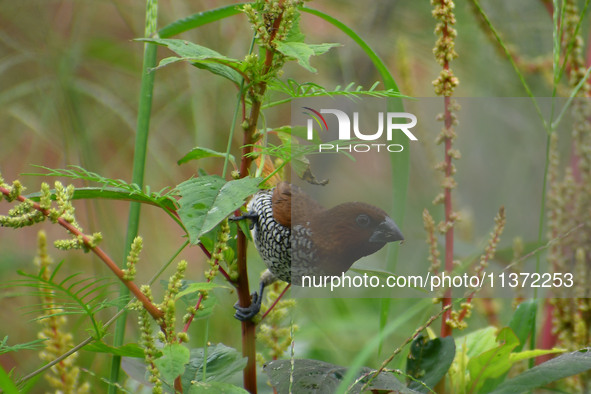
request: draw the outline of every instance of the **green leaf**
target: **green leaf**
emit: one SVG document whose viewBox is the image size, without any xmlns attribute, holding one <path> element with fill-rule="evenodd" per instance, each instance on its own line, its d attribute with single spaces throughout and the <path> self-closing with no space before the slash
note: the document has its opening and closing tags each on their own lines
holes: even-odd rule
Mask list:
<svg viewBox="0 0 591 394">
<path fill-rule="evenodd" d="M 389 69 L 379 56 L 360 36 L 347 25 L 331 16 L 321 11 L 306 7 L 302 7 L 301 11 L 317 16 L 341 30 L 343 32 L 355 42 L 365 52 L 376 68 L 382 78 L 387 89 L 399 90 L 392 75 L 389 70 Z M 397 224 L 401 222 L 397 220 Z"/>
<path fill-rule="evenodd" d="M 227 287 L 211 282 L 194 282 L 189 284 L 175 296 L 175 301 L 182 297 L 187 295 L 210 290 L 217 287 Z"/>
<path fill-rule="evenodd" d="M 243 370 L 246 365 L 247 361 L 237 350 L 220 343 L 207 347 L 206 382 L 227 380 L 237 373 Z M 190 351 L 190 359 L 186 367 L 185 372 L 181 378 L 183 387 L 190 387 L 191 381 L 203 381 L 204 348 L 197 348 Z"/>
<path fill-rule="evenodd" d="M 507 380 L 498 386 L 491 394 L 501 394 L 520 393 L 527 392 L 555 381 L 587 371 L 591 369 L 591 348 L 586 348 L 581 350 L 559 356 L 533 368 L 513 378 Z"/>
<path fill-rule="evenodd" d="M 248 239 L 251 240 L 249 225 L 249 220 L 242 220 L 238 221 L 230 221 L 230 238 L 227 242 L 228 248 L 223 252 L 224 261 L 228 262 L 232 262 L 234 259 L 234 250 L 236 250 L 236 246 L 237 226 L 235 226 L 236 223 L 245 224 L 244 228 Z M 217 240 L 217 236 L 219 232 L 220 224 L 211 231 L 203 235 L 200 239 L 201 244 L 209 251 L 212 251 Z"/>
<path fill-rule="evenodd" d="M 375 90 L 379 82 L 374 83 L 374 85 L 368 89 L 364 89 L 361 85 L 356 85 L 352 83 L 343 88 L 340 86 L 335 87 L 332 91 L 315 83 L 308 82 L 300 84 L 292 79 L 282 80 L 274 79 L 269 82 L 268 89 L 284 93 L 290 97 L 264 104 L 262 108 L 268 108 L 290 102 L 293 98 L 316 97 L 329 96 L 327 97 L 342 96 L 347 97 L 351 99 L 355 99 L 362 96 L 381 98 L 396 97 L 407 97 L 392 89 L 386 90 Z M 305 134 L 307 131 L 305 127 L 301 127 L 302 132 L 302 138 L 306 138 Z"/>
<path fill-rule="evenodd" d="M 563 353 L 567 350 L 558 348 L 551 349 L 537 349 L 524 351 L 516 353 L 511 353 L 509 357 L 511 363 L 513 363 L 531 358 L 537 357 L 549 354 Z"/>
<path fill-rule="evenodd" d="M 258 191 L 259 178 L 245 178 L 237 180 L 228 181 L 216 175 L 211 175 L 191 179 L 180 184 L 176 187 L 182 197 L 179 201 L 180 207 L 178 213 L 188 232 L 191 243 L 197 244 L 201 236 L 211 230 L 229 215 L 241 206 L 246 198 Z"/>
<path fill-rule="evenodd" d="M 9 282 L 10 286 L 30 287 L 36 290 L 52 291 L 54 299 L 63 299 L 72 300 L 69 303 L 61 302 L 61 311 L 50 315 L 46 314 L 42 314 L 37 320 L 43 319 L 52 316 L 79 314 L 86 314 L 92 323 L 93 331 L 93 335 L 97 338 L 101 338 L 104 334 L 104 328 L 99 320 L 95 316 L 98 311 L 113 306 L 115 304 L 104 301 L 112 284 L 112 278 L 102 278 L 88 277 L 80 279 L 81 273 L 77 273 L 71 274 L 61 281 L 57 282 L 57 275 L 64 263 L 63 259 L 53 270 L 49 278 L 45 278 L 39 274 L 34 275 L 18 270 L 17 273 L 26 279 L 13 281 Z M 44 308 L 48 305 L 41 304 L 42 312 L 46 312 Z"/>
<path fill-rule="evenodd" d="M 80 188 L 76 188 L 72 197 L 74 200 L 81 199 L 98 199 L 96 198 L 126 201 L 130 201 L 153 205 L 173 210 L 176 210 L 173 200 L 169 197 L 154 197 L 141 192 L 124 189 L 109 187 L 84 187 Z M 41 194 L 40 192 L 28 194 L 27 197 L 34 201 L 39 201 Z M 55 194 L 51 195 L 52 200 L 55 200 Z"/>
<path fill-rule="evenodd" d="M 286 57 L 295 59 L 302 67 L 309 71 L 314 73 L 317 71 L 310 63 L 310 57 L 314 55 L 319 55 L 324 53 L 334 47 L 340 46 L 340 44 L 328 43 L 312 45 L 301 42 L 284 42 L 278 41 L 276 44 L 276 49 Z"/>
<path fill-rule="evenodd" d="M 123 345 L 119 347 L 113 347 L 108 345 L 101 341 L 95 341 L 84 347 L 84 350 L 93 352 L 102 353 L 107 353 L 123 357 L 144 358 L 144 351 L 142 347 L 134 343 L 130 343 Z"/>
<path fill-rule="evenodd" d="M 472 332 L 462 337 L 456 339 L 456 346 L 458 349 L 458 353 L 460 348 L 466 348 L 466 355 L 470 358 L 476 357 L 484 352 L 494 348 L 496 345 L 497 327 L 490 326 Z"/>
<path fill-rule="evenodd" d="M 163 58 L 158 64 L 159 65 L 151 70 L 157 70 L 165 67 L 169 65 L 188 60 L 185 58 L 172 56 L 172 57 Z"/>
<path fill-rule="evenodd" d="M 290 29 L 285 38 L 284 42 L 304 42 L 305 38 L 305 35 L 301 32 L 300 25 L 300 13 L 296 13 L 292 21 L 292 25 Z"/>
<path fill-rule="evenodd" d="M 244 4 L 240 4 L 238 5 L 230 5 L 194 14 L 182 19 L 175 21 L 160 29 L 158 32 L 159 37 L 166 38 L 176 35 L 188 30 L 216 21 L 223 19 L 230 16 L 236 15 L 241 13 Z"/>
<path fill-rule="evenodd" d="M 12 345 L 7 345 L 8 340 L 8 336 L 5 336 L 0 342 L 0 355 L 9 352 L 24 350 L 36 350 L 40 348 L 44 347 L 43 342 L 47 340 L 47 338 L 43 338 L 34 340 L 29 342 Z"/>
<path fill-rule="evenodd" d="M 162 348 L 162 356 L 154 361 L 155 366 L 156 365 L 165 381 L 172 383 L 178 376 L 182 375 L 185 370 L 185 364 L 189 363 L 190 355 L 190 350 L 181 344 L 170 344 Z"/>
<path fill-rule="evenodd" d="M 237 60 L 226 57 L 209 48 L 198 45 L 185 40 L 175 39 L 141 38 L 136 41 L 148 42 L 168 47 L 171 50 L 180 56 L 180 60 L 184 60 L 188 61 L 195 66 L 199 68 L 204 69 L 228 79 L 238 85 L 242 82 L 241 74 L 235 70 L 241 63 Z M 173 62 L 172 58 L 166 58 L 157 68 L 163 67 Z"/>
<path fill-rule="evenodd" d="M 196 382 L 191 385 L 188 391 L 189 394 L 248 394 L 248 392 L 242 388 L 228 383 L 216 382 L 209 382 L 211 383 Z"/>
<path fill-rule="evenodd" d="M 202 158 L 211 157 L 219 157 L 223 158 L 227 155 L 223 152 L 219 152 L 206 148 L 201 147 L 197 147 L 193 149 L 177 162 L 178 166 L 192 160 L 198 160 Z M 232 155 L 230 155 L 229 158 L 231 162 L 235 165 L 235 157 Z"/>
<path fill-rule="evenodd" d="M 8 373 L 4 370 L 2 366 L 0 364 L 0 387 L 3 391 L 6 394 L 19 394 L 20 392 L 19 390 L 10 377 Z"/>
<path fill-rule="evenodd" d="M 150 193 L 147 186 L 145 192 L 136 183 L 128 183 L 120 179 L 113 179 L 104 177 L 96 173 L 87 170 L 79 166 L 69 165 L 67 169 L 55 169 L 43 166 L 35 165 L 33 166 L 46 170 L 46 173 L 27 173 L 26 175 L 63 177 L 73 179 L 77 179 L 102 184 L 103 186 L 99 188 L 95 187 L 88 187 L 76 188 L 74 192 L 73 199 L 82 199 L 103 198 L 119 200 L 125 200 L 156 205 L 169 210 L 176 210 L 176 202 L 168 193 L 164 193 L 164 189 L 157 193 Z M 39 201 L 41 193 L 37 192 L 25 196 L 35 201 Z M 55 200 L 55 191 L 52 191 L 51 199 Z"/>
<path fill-rule="evenodd" d="M 335 393 L 347 372 L 348 368 L 317 360 L 307 359 L 296 359 L 294 360 L 277 360 L 267 363 L 263 368 L 264 372 L 268 375 L 272 385 L 279 393 Z M 382 372 L 368 384 L 367 390 L 388 390 L 400 393 L 414 393 L 418 392 L 408 388 L 390 373 Z M 351 394 L 360 393 L 362 388 L 369 380 L 375 371 L 363 366 L 355 375 L 355 383 L 346 393 Z"/>
<path fill-rule="evenodd" d="M 241 220 L 237 222 L 237 224 L 243 233 L 246 237 L 248 241 L 253 241 L 251 232 L 250 228 L 250 224 L 248 220 Z M 227 250 L 231 250 L 233 249 L 229 249 Z"/>
<path fill-rule="evenodd" d="M 512 364 L 510 357 L 511 352 L 519 345 L 519 341 L 517 337 L 509 327 L 502 328 L 497 336 L 498 346 L 483 353 L 476 357 L 470 359 L 468 363 L 468 369 L 473 383 L 473 391 L 480 392 L 487 379 L 494 379 L 499 377 L 505 373 L 511 368 Z"/>
<path fill-rule="evenodd" d="M 455 353 L 455 343 L 453 337 L 437 338 L 429 340 L 421 335 L 412 342 L 409 355 L 407 361 L 407 373 L 416 379 L 421 381 L 429 387 L 434 388 L 435 386 L 447 372 L 454 359 Z M 421 392 L 428 392 L 428 389 L 416 381 L 411 381 L 408 387 Z"/>
<path fill-rule="evenodd" d="M 536 320 L 537 300 L 531 300 L 525 301 L 518 305 L 517 309 L 514 313 L 509 326 L 516 335 L 520 342 L 514 351 L 519 352 L 523 347 L 530 333 L 535 326 Z"/>
</svg>

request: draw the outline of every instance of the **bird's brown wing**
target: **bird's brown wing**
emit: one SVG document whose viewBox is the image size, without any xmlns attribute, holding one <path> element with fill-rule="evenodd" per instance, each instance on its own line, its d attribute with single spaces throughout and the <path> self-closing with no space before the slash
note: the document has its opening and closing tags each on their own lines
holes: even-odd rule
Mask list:
<svg viewBox="0 0 591 394">
<path fill-rule="evenodd" d="M 298 187 L 285 182 L 280 182 L 276 187 L 273 193 L 272 197 L 273 215 L 276 221 L 282 225 L 288 227 L 292 227 L 292 216 L 293 218 L 293 224 L 302 224 L 309 220 L 320 212 L 324 210 L 322 206 L 305 193 Z"/>
</svg>

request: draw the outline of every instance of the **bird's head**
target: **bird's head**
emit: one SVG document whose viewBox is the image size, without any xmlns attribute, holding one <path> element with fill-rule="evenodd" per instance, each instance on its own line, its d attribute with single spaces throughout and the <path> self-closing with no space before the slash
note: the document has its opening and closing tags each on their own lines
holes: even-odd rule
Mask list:
<svg viewBox="0 0 591 394">
<path fill-rule="evenodd" d="M 314 240 L 324 259 L 328 260 L 328 256 L 334 256 L 335 272 L 344 272 L 356 261 L 361 258 L 372 254 L 381 249 L 386 243 L 405 240 L 402 233 L 393 220 L 381 209 L 369 204 L 359 202 L 343 203 L 323 212 L 311 221 L 310 226 L 314 235 Z"/>
</svg>

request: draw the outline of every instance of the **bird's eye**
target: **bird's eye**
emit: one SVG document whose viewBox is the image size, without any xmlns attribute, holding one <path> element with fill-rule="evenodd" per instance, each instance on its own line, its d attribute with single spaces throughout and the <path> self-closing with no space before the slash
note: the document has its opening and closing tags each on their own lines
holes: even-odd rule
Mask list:
<svg viewBox="0 0 591 394">
<path fill-rule="evenodd" d="M 357 224 L 362 227 L 367 227 L 370 223 L 370 219 L 367 215 L 363 214 L 357 216 L 356 221 Z"/>
</svg>

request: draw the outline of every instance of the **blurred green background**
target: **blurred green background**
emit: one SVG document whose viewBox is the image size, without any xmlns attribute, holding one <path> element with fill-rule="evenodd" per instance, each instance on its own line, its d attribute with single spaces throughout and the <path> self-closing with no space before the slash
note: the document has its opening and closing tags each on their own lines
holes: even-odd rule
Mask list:
<svg viewBox="0 0 591 394">
<path fill-rule="evenodd" d="M 19 178 L 31 193 L 38 190 L 41 178 L 19 174 L 38 171 L 33 164 L 57 168 L 75 164 L 108 177 L 130 181 L 143 44 L 132 40 L 143 37 L 144 2 L 107 0 L 0 0 L 0 171 L 7 181 Z M 520 195 L 516 208 L 508 212 L 508 229 L 500 247 L 509 247 L 515 235 L 534 241 L 537 233 L 545 138 L 541 125 L 501 146 L 491 145 L 491 131 L 480 130 L 476 121 L 466 140 L 460 132 L 458 144 L 465 158 L 457 163 L 459 187 L 455 193 L 456 209 L 465 213 L 466 220 L 459 226 L 459 238 L 470 251 L 482 246 L 500 204 L 511 204 L 512 195 Z M 225 151 L 237 91 L 229 82 L 186 64 L 178 64 L 157 70 L 145 182 L 154 190 L 174 186 L 197 173 L 195 161 L 178 167 L 176 162 L 195 145 Z M 428 1 L 395 0 L 321 0 L 308 3 L 346 23 L 373 47 L 390 69 L 403 93 L 417 97 L 434 97 L 432 83 L 441 69 L 432 56 L 434 21 Z M 346 365 L 378 331 L 380 300 L 364 299 L 308 300 L 300 300 L 293 317 L 300 330 L 296 334 L 296 355 Z M 458 35 L 456 49 L 460 57 L 451 64 L 460 81 L 457 97 L 521 97 L 526 95 L 510 65 L 481 27 L 468 2 L 458 2 L 456 9 Z M 302 15 L 302 27 L 309 43 L 336 42 L 344 45 L 312 60 L 319 73 L 310 74 L 292 62 L 285 67 L 285 76 L 301 82 L 311 81 L 329 88 L 354 82 L 369 88 L 379 77 L 368 58 L 353 42 L 336 29 L 312 15 Z M 552 48 L 552 20 L 541 1 L 488 0 L 482 2 L 489 17 L 523 61 L 547 65 Z M 411 162 L 412 174 L 404 230 L 412 253 L 398 264 L 425 264 L 428 256 L 420 213 L 426 207 L 439 219 L 441 208 L 430 205 L 438 191 L 437 176 L 432 167 L 443 150 L 432 143 L 440 128 L 423 129 L 420 145 L 413 146 Z M 142 210 L 140 229 L 145 245 L 138 271 L 138 283 L 146 282 L 183 242 L 182 233 L 166 214 L 146 205 Z M 122 260 L 128 203 L 108 201 L 80 201 L 76 203 L 78 219 L 88 234 L 100 230 L 104 236 L 103 246 L 117 262 Z M 0 229 L 0 279 L 17 279 L 16 270 L 34 272 L 35 234 L 43 226 L 52 241 L 65 236 L 61 228 L 47 224 L 17 231 Z M 252 34 L 243 14 L 184 33 L 179 37 L 206 46 L 230 57 L 241 58 L 247 53 Z M 203 345 L 205 326 L 209 323 L 209 340 L 240 348 L 240 325 L 232 317 L 235 295 L 219 291 L 219 304 L 210 320 L 194 323 L 190 333 L 195 346 Z M 0 338 L 8 335 L 10 344 L 34 340 L 39 326 L 27 312 L 35 298 L 6 296 L 0 298 Z M 159 27 L 191 14 L 232 2 L 167 0 L 159 3 Z M 50 251 L 56 262 L 65 259 L 64 272 L 80 272 L 101 278 L 110 274 L 96 257 L 77 252 Z M 410 320 L 385 342 L 382 355 L 375 354 L 368 363 L 374 367 L 437 310 L 436 306 Z M 21 351 L 0 357 L 3 366 L 21 376 L 41 365 L 35 351 Z M 551 64 L 544 72 L 527 74 L 527 80 L 536 96 L 551 96 Z M 204 257 L 198 248 L 188 248 L 179 256 L 190 261 L 188 279 L 202 280 Z M 100 376 L 107 376 L 108 358 L 81 351 L 80 365 Z M 289 124 L 289 105 L 264 111 L 268 125 Z M 503 176 L 496 164 L 513 156 L 515 168 L 526 168 L 519 176 Z M 392 300 L 390 320 L 412 307 L 418 300 Z M 221 159 L 204 159 L 198 163 L 209 173 L 221 173 Z M 264 267 L 251 246 L 251 285 Z M 86 337 L 84 320 L 69 319 L 77 342 Z M 469 322 L 469 330 L 487 325 L 486 317 L 476 312 Z M 128 341 L 137 341 L 134 315 L 129 317 Z M 233 154 L 239 157 L 240 133 L 236 133 Z M 84 378 L 97 383 L 96 392 L 103 390 L 95 377 L 82 374 Z M 159 59 L 172 55 L 164 48 L 158 49 Z M 506 325 L 510 308 L 499 317 Z M 6 213 L 9 204 L 1 204 L 0 212 Z M 106 321 L 112 311 L 103 315 Z"/>
</svg>

